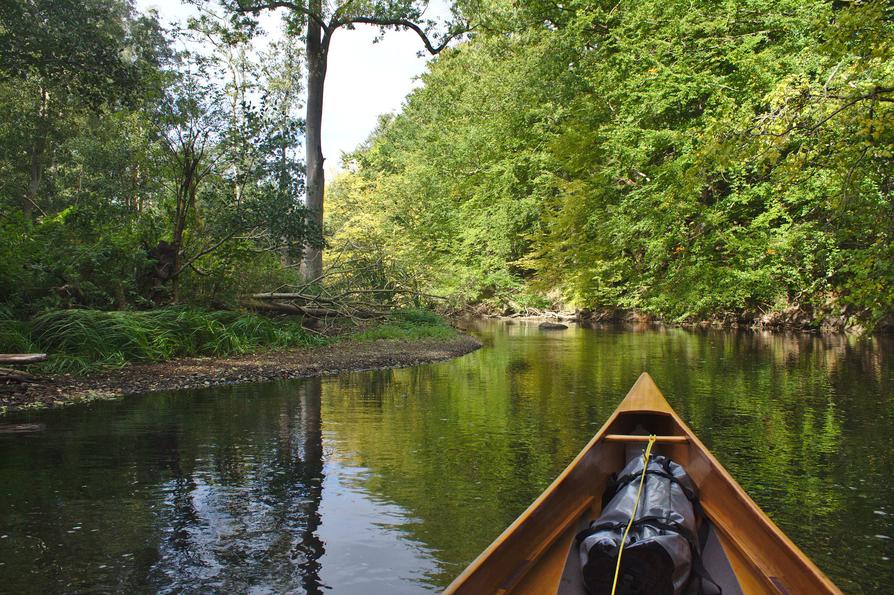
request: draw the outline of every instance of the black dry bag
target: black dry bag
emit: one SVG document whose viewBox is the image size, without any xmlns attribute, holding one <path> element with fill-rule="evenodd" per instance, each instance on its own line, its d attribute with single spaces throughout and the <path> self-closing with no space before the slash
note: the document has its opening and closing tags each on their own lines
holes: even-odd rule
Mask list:
<svg viewBox="0 0 894 595">
<path fill-rule="evenodd" d="M 643 485 L 641 499 L 623 551 L 616 593 L 620 595 L 680 595 L 687 591 L 699 554 L 694 506 L 696 495 L 695 486 L 682 467 L 665 457 L 656 455 L 650 458 Z M 577 537 L 585 587 L 589 594 L 611 594 L 620 542 L 635 505 L 644 463 L 642 455 L 629 460 L 623 470 L 613 476 L 604 494 L 602 515 Z"/>
</svg>

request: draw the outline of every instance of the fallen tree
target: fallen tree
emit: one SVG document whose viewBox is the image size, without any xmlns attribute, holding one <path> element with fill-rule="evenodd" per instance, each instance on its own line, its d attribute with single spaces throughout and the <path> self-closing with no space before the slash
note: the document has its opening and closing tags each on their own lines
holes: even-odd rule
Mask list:
<svg viewBox="0 0 894 595">
<path fill-rule="evenodd" d="M 256 310 L 304 316 L 313 319 L 341 318 L 359 321 L 386 317 L 395 307 L 411 306 L 418 307 L 444 298 L 419 291 L 414 279 L 393 269 L 381 255 L 351 245 L 343 247 L 335 253 L 331 261 L 319 276 L 296 285 L 279 287 L 271 291 L 251 293 L 242 297 L 240 303 L 244 307 Z"/>
<path fill-rule="evenodd" d="M 261 294 L 248 295 L 249 300 L 244 298 L 239 302 L 242 306 L 253 310 L 274 312 L 284 314 L 302 315 L 315 319 L 342 316 L 352 318 L 370 319 L 384 317 L 388 312 L 354 308 L 349 309 L 333 307 L 317 307 L 295 303 L 294 300 L 303 300 L 307 296 L 298 296 L 298 294 Z"/>
</svg>

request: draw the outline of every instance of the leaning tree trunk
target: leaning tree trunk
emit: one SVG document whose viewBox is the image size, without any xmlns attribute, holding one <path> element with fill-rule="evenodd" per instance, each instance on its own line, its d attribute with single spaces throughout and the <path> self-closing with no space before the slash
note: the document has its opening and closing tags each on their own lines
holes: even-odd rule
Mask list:
<svg viewBox="0 0 894 595">
<path fill-rule="evenodd" d="M 310 221 L 322 232 L 323 216 L 324 188 L 325 184 L 321 140 L 324 86 L 328 59 L 328 35 L 323 37 L 322 26 L 312 18 L 308 18 L 306 45 L 308 68 L 306 123 L 306 205 L 309 210 Z M 322 249 L 306 245 L 303 270 L 307 280 L 317 279 L 322 273 Z M 321 14 L 321 0 L 310 0 L 310 13 Z"/>
</svg>

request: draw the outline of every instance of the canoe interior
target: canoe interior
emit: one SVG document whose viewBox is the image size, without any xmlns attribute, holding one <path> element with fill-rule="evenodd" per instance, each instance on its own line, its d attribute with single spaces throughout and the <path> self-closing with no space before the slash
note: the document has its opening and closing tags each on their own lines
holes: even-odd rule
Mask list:
<svg viewBox="0 0 894 595">
<path fill-rule="evenodd" d="M 708 571 L 733 575 L 713 577 L 726 585 L 726 593 L 841 593 L 756 505 L 729 475 L 672 409 L 648 375 L 644 373 L 618 408 L 592 440 L 546 491 L 448 587 L 446 593 L 520 593 L 569 595 L 580 592 L 569 567 L 580 563 L 573 560 L 571 548 L 575 534 L 599 515 L 602 497 L 608 478 L 644 448 L 642 442 L 616 441 L 618 435 L 655 434 L 668 438 L 653 447 L 653 452 L 667 456 L 684 467 L 697 485 L 710 536 L 705 559 L 717 564 Z"/>
</svg>

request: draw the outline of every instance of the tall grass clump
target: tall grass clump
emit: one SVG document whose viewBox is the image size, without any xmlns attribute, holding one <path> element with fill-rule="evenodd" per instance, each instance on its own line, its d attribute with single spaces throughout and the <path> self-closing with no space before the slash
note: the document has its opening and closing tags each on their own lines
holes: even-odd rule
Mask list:
<svg viewBox="0 0 894 595">
<path fill-rule="evenodd" d="M 456 330 L 445 322 L 441 317 L 427 310 L 415 309 L 394 310 L 381 324 L 352 335 L 354 339 L 361 340 L 396 339 L 412 340 L 426 338 L 450 338 L 456 335 Z"/>
<path fill-rule="evenodd" d="M 12 313 L 5 309 L 0 309 L 0 353 L 24 353 L 33 351 L 30 336 L 28 324 L 13 317 Z"/>
<path fill-rule="evenodd" d="M 265 348 L 278 348 L 317 344 L 323 341 L 308 333 L 297 322 L 273 320 L 252 314 L 222 311 L 208 311 L 183 307 L 171 307 L 145 312 L 82 310 L 55 310 L 37 316 L 31 323 L 30 336 L 33 346 L 51 355 L 44 367 L 46 371 L 82 373 L 105 367 L 117 367 L 129 363 L 148 363 L 162 361 L 176 357 L 201 355 L 220 356 L 241 354 Z"/>
</svg>

